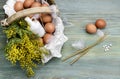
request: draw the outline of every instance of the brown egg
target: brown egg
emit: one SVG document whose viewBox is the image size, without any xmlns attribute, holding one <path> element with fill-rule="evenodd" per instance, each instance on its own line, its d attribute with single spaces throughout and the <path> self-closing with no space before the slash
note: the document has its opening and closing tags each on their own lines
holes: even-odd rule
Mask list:
<svg viewBox="0 0 120 79">
<path fill-rule="evenodd" d="M 14 6 L 14 9 L 16 12 L 24 9 L 23 4 L 23 2 L 19 1 L 17 1 Z"/>
<path fill-rule="evenodd" d="M 43 38 L 43 40 L 45 44 L 49 43 L 49 41 L 53 35 L 48 33 L 46 33 Z"/>
<path fill-rule="evenodd" d="M 55 25 L 52 23 L 46 23 L 44 28 L 47 33 L 51 33 L 52 34 L 55 30 Z"/>
<path fill-rule="evenodd" d="M 52 22 L 52 18 L 51 15 L 47 14 L 46 15 L 42 14 L 41 17 L 42 15 L 42 20 L 44 23 L 48 23 Z"/>
<path fill-rule="evenodd" d="M 31 6 L 35 1 L 33 0 L 25 0 L 23 6 L 24 4 L 24 8 L 30 8 Z"/>
<path fill-rule="evenodd" d="M 41 13 L 40 15 L 42 16 L 40 17 L 49 16 L 47 15 L 51 16 L 51 14 L 47 13 Z"/>
<path fill-rule="evenodd" d="M 101 29 L 106 27 L 106 21 L 103 19 L 100 19 L 96 20 L 96 24 L 95 22 L 96 27 Z"/>
<path fill-rule="evenodd" d="M 97 29 L 95 25 L 93 24 L 87 24 L 86 29 L 87 32 L 91 34 L 93 34 L 97 32 Z"/>
<path fill-rule="evenodd" d="M 41 7 L 41 3 L 37 2 L 34 2 L 31 7 Z"/>
</svg>

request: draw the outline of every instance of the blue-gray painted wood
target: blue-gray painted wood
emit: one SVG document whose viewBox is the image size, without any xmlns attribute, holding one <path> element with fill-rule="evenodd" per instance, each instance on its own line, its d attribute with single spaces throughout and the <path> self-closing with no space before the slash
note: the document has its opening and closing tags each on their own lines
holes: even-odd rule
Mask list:
<svg viewBox="0 0 120 79">
<path fill-rule="evenodd" d="M 44 65 L 46 66 L 39 66 L 36 70 L 35 68 L 36 76 L 29 79 L 120 79 L 120 7 L 119 9 L 120 4 L 120 0 L 56 0 L 56 3 L 61 12 L 61 17 L 63 18 L 65 26 L 65 33 L 68 37 L 69 39 L 64 45 L 62 51 L 63 56 L 64 58 L 76 50 L 70 45 L 73 43 L 73 42 L 81 39 L 84 39 L 87 45 L 88 45 L 95 41 L 98 37 L 97 35 L 90 35 L 85 32 L 85 25 L 89 23 L 94 23 L 96 19 L 100 18 L 104 18 L 107 22 L 107 26 L 103 31 L 108 33 L 108 37 L 107 38 L 104 42 L 90 50 L 86 55 L 81 58 L 78 62 L 71 66 L 69 63 L 71 60 L 66 61 L 68 62 L 62 62 L 61 59 L 54 58 L 48 63 Z M 4 57 L 4 53 L 3 49 L 5 45 L 5 37 L 3 33 L 2 34 L 2 30 L 0 27 L 0 79 L 28 79 L 22 70 L 17 66 L 12 66 Z M 4 17 L 3 10 L 1 10 L 3 5 L 4 4 L 6 0 L 0 0 L 0 11 L 1 9 L 0 15 L 0 19 L 3 19 Z M 104 48 L 101 47 L 106 44 L 111 44 L 109 43 L 113 44 L 109 52 L 104 52 Z"/>
</svg>

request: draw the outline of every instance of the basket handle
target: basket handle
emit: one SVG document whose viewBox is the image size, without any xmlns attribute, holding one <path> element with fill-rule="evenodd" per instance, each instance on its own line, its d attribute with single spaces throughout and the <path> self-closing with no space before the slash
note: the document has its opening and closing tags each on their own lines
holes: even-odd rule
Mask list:
<svg viewBox="0 0 120 79">
<path fill-rule="evenodd" d="M 3 26 L 7 26 L 17 19 L 19 19 L 19 18 L 27 16 L 31 14 L 44 13 L 52 13 L 53 11 L 48 7 L 33 7 L 35 8 L 31 8 L 20 11 L 5 19 L 1 21 L 1 25 Z M 59 12 L 57 9 L 56 12 Z"/>
</svg>

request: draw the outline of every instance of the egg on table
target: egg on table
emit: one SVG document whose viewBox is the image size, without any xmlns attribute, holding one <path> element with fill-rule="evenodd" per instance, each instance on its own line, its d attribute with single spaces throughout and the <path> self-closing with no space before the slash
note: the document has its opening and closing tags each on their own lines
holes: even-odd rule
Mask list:
<svg viewBox="0 0 120 79">
<path fill-rule="evenodd" d="M 93 24 L 87 24 L 86 27 L 86 31 L 91 34 L 93 34 L 97 32 L 97 29 L 95 25 Z"/>
<path fill-rule="evenodd" d="M 105 20 L 103 19 L 100 19 L 96 20 L 96 24 L 95 22 L 96 27 L 102 29 L 106 27 L 106 25 L 107 25 Z"/>
</svg>

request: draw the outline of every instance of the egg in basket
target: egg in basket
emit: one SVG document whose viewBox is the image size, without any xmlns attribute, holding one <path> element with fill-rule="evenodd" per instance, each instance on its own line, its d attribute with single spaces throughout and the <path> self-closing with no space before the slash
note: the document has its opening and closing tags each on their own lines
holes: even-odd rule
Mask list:
<svg viewBox="0 0 120 79">
<path fill-rule="evenodd" d="M 3 7 L 7 16 L 7 18 L 1 21 L 1 25 L 3 26 L 4 33 L 6 34 L 7 40 L 6 46 L 5 49 L 5 55 L 7 60 L 9 60 L 14 66 L 17 62 L 19 64 L 22 69 L 26 71 L 27 76 L 34 76 L 34 73 L 33 68 L 37 67 L 37 65 L 41 63 L 43 64 L 48 62 L 51 58 L 55 57 L 59 58 L 62 56 L 61 53 L 61 49 L 63 45 L 68 39 L 64 34 L 64 26 L 61 19 L 58 15 L 59 11 L 56 6 L 53 0 L 46 0 L 48 1 L 42 0 L 7 0 L 6 4 Z"/>
</svg>

